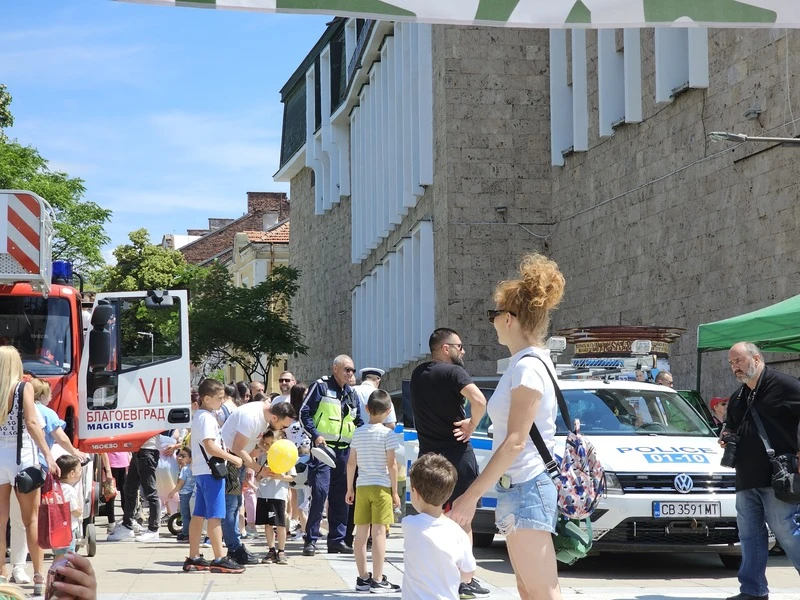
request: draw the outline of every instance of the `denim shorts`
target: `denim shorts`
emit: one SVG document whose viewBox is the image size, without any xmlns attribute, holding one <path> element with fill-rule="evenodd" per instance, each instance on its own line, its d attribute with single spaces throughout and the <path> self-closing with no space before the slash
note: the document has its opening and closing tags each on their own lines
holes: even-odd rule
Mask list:
<svg viewBox="0 0 800 600">
<path fill-rule="evenodd" d="M 551 533 L 555 532 L 558 514 L 557 509 L 557 490 L 554 483 L 547 473 L 543 472 L 529 481 L 514 484 L 508 489 L 504 488 L 498 483 L 495 488 L 497 495 L 497 505 L 495 511 L 495 518 L 498 529 L 501 534 L 507 535 L 518 529 L 527 529 L 547 531 Z"/>
</svg>

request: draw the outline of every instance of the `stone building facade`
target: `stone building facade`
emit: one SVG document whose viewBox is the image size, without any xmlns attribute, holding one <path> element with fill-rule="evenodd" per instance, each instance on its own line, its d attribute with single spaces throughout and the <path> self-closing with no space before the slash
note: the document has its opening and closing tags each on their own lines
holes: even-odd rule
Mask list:
<svg viewBox="0 0 800 600">
<path fill-rule="evenodd" d="M 290 244 L 291 263 L 301 269 L 301 291 L 292 312 L 311 349 L 309 355 L 292 361 L 292 368 L 307 381 L 328 371 L 331 357 L 341 352 L 352 353 L 358 365 L 388 368 L 384 387 L 395 391 L 425 354 L 418 346 L 420 332 L 403 333 L 418 323 L 456 328 L 465 337 L 468 368 L 476 376 L 492 376 L 503 353 L 485 316 L 495 283 L 514 274 L 520 256 L 538 250 L 558 260 L 567 279 L 567 292 L 553 323 L 553 329 L 594 325 L 656 325 L 686 328 L 686 334 L 671 347 L 671 363 L 678 388 L 694 388 L 697 325 L 761 307 L 799 293 L 800 243 L 796 241 L 798 172 L 791 148 L 752 144 L 713 144 L 706 135 L 715 129 L 767 135 L 795 133 L 783 108 L 787 88 L 796 99 L 800 89 L 784 76 L 800 38 L 780 31 L 760 30 L 569 32 L 387 24 L 337 18 L 282 92 L 285 106 L 283 162 L 275 179 L 291 182 L 293 234 Z M 702 390 L 705 395 L 730 392 L 735 386 L 722 353 L 705 357 Z M 426 226 L 431 234 L 429 264 L 421 263 L 423 277 L 407 278 L 409 239 Z M 395 132 L 391 118 L 409 104 L 406 96 L 393 101 L 409 63 L 423 82 L 413 89 L 411 135 L 403 115 Z M 429 164 L 412 164 L 411 201 L 404 186 L 407 145 L 425 163 L 425 125 L 430 124 Z M 412 297 L 431 287 L 431 304 L 417 314 Z M 364 142 L 365 113 L 367 128 L 390 126 Z M 380 87 L 381 74 L 397 84 Z M 387 149 L 388 163 L 374 160 Z"/>
</svg>

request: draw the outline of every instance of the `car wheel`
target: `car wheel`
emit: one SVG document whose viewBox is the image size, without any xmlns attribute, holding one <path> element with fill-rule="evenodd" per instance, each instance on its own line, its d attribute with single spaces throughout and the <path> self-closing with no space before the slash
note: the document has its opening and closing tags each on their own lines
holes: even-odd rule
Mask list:
<svg viewBox="0 0 800 600">
<path fill-rule="evenodd" d="M 742 555 L 718 555 L 723 565 L 726 569 L 738 571 L 741 565 L 742 559 Z"/>
<path fill-rule="evenodd" d="M 478 547 L 490 547 L 494 539 L 494 533 L 479 533 L 473 532 L 473 546 Z"/>
</svg>

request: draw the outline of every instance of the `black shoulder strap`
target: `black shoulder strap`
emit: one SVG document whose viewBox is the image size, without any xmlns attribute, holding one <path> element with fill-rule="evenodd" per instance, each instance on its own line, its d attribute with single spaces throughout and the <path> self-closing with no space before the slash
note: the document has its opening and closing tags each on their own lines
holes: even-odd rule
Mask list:
<svg viewBox="0 0 800 600">
<path fill-rule="evenodd" d="M 22 397 L 22 389 L 24 385 L 24 382 L 19 382 L 15 388 L 14 397 L 14 402 L 17 408 L 18 413 L 17 422 L 17 441 L 16 464 L 20 465 L 21 461 L 22 439 L 23 404 Z"/>
<path fill-rule="evenodd" d="M 760 437 L 767 453 L 768 457 L 772 458 L 775 454 L 774 450 L 771 446 L 769 439 L 764 428 L 763 423 L 757 410 L 753 410 L 752 412 L 755 423 Z"/>
<path fill-rule="evenodd" d="M 549 451 L 534 421 L 531 427 L 530 436 L 535 446 L 545 462 L 546 469 L 551 478 L 558 477 L 558 466 Z M 538 359 L 544 366 L 552 382 L 557 400 L 559 410 L 564 421 L 568 431 L 573 431 L 567 404 L 555 378 L 544 360 L 536 354 L 530 353 L 521 358 L 532 357 Z"/>
</svg>

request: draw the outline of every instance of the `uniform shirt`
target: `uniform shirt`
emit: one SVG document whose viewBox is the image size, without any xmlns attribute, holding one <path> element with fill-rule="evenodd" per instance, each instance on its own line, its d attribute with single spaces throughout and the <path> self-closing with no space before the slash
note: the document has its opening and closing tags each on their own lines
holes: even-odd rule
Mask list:
<svg viewBox="0 0 800 600">
<path fill-rule="evenodd" d="M 363 424 L 360 414 L 360 401 L 347 383 L 341 388 L 332 375 L 317 379 L 309 389 L 300 411 L 300 423 L 312 442 L 320 435 L 315 427 L 314 416 L 320 404 L 320 400 L 330 392 L 342 402 L 342 413 L 349 409 L 354 410 L 354 423 L 357 428 Z M 338 442 L 327 444 L 333 447 L 348 446 L 347 442 Z"/>
<path fill-rule="evenodd" d="M 369 423 L 370 419 L 370 416 L 367 410 L 367 402 L 370 396 L 377 388 L 370 383 L 364 382 L 352 388 L 359 398 L 360 404 L 360 417 L 364 424 Z M 388 414 L 382 423 L 396 423 L 397 421 L 395 410 L 393 405 L 392 405 Z"/>
<path fill-rule="evenodd" d="M 264 412 L 265 406 L 263 402 L 252 402 L 243 405 L 232 411 L 222 426 L 221 429 L 222 438 L 227 448 L 232 448 L 234 440 L 237 434 L 242 434 L 247 437 L 248 441 L 244 450 L 251 450 L 259 440 L 268 427 Z"/>
<path fill-rule="evenodd" d="M 402 600 L 459 600 L 460 572 L 471 573 L 476 570 L 476 563 L 469 538 L 460 526 L 443 515 L 437 518 L 424 513 L 407 516 L 402 520 L 404 546 L 404 573 L 402 587 Z"/>
<path fill-rule="evenodd" d="M 395 433 L 380 423 L 363 425 L 355 430 L 350 448 L 357 452 L 358 477 L 356 483 L 356 487 L 369 486 L 379 486 L 387 488 L 392 487 L 388 468 L 387 451 L 399 449 L 399 442 Z"/>
<path fill-rule="evenodd" d="M 456 440 L 453 433 L 454 423 L 465 419 L 464 399 L 460 391 L 474 382 L 463 367 L 440 361 L 422 363 L 413 371 L 410 382 L 411 404 L 420 445 L 419 455 L 429 452 L 439 452 L 450 456 L 454 453 L 464 453 L 470 445 Z"/>
<path fill-rule="evenodd" d="M 218 446 L 222 447 L 223 445 L 218 423 L 214 414 L 206 410 L 200 409 L 195 412 L 192 421 L 192 430 L 191 443 L 193 460 L 191 468 L 193 475 L 210 475 L 211 472 L 208 466 L 206 457 L 207 453 L 202 446 L 202 442 L 207 439 L 211 439 L 215 441 Z M 207 458 L 212 458 L 209 454 Z"/>
<path fill-rule="evenodd" d="M 554 369 L 548 350 L 532 347 L 528 347 L 514 354 L 510 359 L 508 367 L 500 379 L 489 403 L 488 410 L 494 429 L 492 444 L 492 452 L 496 451 L 507 435 L 512 390 L 521 386 L 541 393 L 542 397 L 534 420 L 551 455 L 555 447 L 555 423 L 557 408 L 557 402 L 554 387 L 546 369 Z M 545 471 L 544 461 L 535 446 L 530 436 L 526 435 L 525 447 L 517 456 L 512 464 L 506 471 L 513 483 L 521 483 L 530 480 Z M 547 366 L 538 359 L 527 355 L 534 354 L 542 358 Z"/>
<path fill-rule="evenodd" d="M 800 381 L 794 378 L 765 366 L 764 370 L 755 391 L 755 403 L 751 411 L 757 410 L 762 422 L 769 441 L 776 455 L 796 453 L 798 449 L 798 424 L 800 420 Z M 752 414 L 745 414 L 753 392 L 748 386 L 744 385 L 731 396 L 728 407 L 726 428 L 740 436 L 736 456 L 736 490 L 741 491 L 750 489 L 771 487 L 772 468 L 755 424 Z"/>
</svg>

